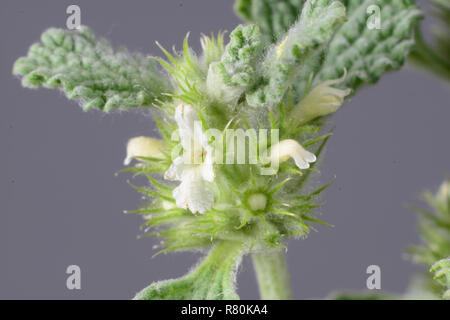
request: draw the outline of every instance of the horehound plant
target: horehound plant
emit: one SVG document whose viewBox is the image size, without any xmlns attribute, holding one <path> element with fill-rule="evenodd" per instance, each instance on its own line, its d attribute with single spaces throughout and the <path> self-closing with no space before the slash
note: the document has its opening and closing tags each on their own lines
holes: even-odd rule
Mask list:
<svg viewBox="0 0 450 320">
<path fill-rule="evenodd" d="M 32 45 L 27 56 L 17 59 L 12 73 L 22 76 L 22 85 L 33 88 L 41 86 L 62 89 L 67 97 L 78 101 L 84 110 L 97 109 L 105 112 L 138 108 L 150 111 L 160 132 L 160 137 L 139 137 L 129 140 L 125 165 L 135 164 L 122 170 L 147 177 L 150 185 L 142 187 L 132 186 L 148 198 L 142 208 L 129 213 L 143 214 L 146 235 L 162 238 L 157 253 L 186 250 L 203 251 L 205 256 L 185 277 L 153 283 L 136 295 L 135 299 L 238 299 L 235 289 L 236 270 L 243 255 L 252 255 L 262 299 L 291 299 L 289 278 L 284 254 L 286 242 L 292 238 L 306 238 L 314 224 L 327 224 L 317 217 L 318 197 L 329 184 L 314 190 L 307 184 L 331 134 L 327 128 L 329 117 L 341 107 L 345 100 L 363 86 L 377 82 L 384 73 L 401 68 L 414 43 L 414 29 L 422 14 L 411 0 L 363 0 L 307 0 L 272 1 L 241 0 L 236 3 L 236 11 L 248 22 L 232 30 L 225 46 L 225 34 L 201 37 L 202 53 L 196 54 L 191 50 L 186 36 L 181 52 L 169 52 L 162 48 L 166 59 L 131 54 L 124 49 L 115 52 L 105 40 L 97 39 L 87 27 L 74 31 L 50 29 L 42 34 L 40 43 Z M 368 8 L 375 5 L 380 9 L 381 29 L 367 28 Z M 236 136 L 245 138 L 244 150 L 233 145 Z M 167 72 L 161 72 L 155 63 L 160 64 Z M 236 160 L 244 154 L 245 161 Z"/>
</svg>

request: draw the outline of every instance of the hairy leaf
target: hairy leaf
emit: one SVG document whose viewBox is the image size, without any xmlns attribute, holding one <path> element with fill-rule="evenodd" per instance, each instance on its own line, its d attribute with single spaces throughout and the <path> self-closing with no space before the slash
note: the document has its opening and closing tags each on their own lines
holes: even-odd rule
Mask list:
<svg viewBox="0 0 450 320">
<path fill-rule="evenodd" d="M 282 37 L 295 22 L 299 16 L 305 0 L 237 0 L 235 4 L 235 11 L 245 20 L 252 23 L 256 23 L 260 28 L 267 42 L 275 42 L 281 39 Z"/>
<path fill-rule="evenodd" d="M 240 94 L 254 82 L 257 62 L 262 50 L 261 35 L 257 25 L 244 26 L 240 25 L 230 34 L 230 41 L 227 45 L 220 61 L 212 64 L 209 69 L 207 80 L 208 91 L 214 96 L 219 99 L 228 101 L 239 97 Z"/>
<path fill-rule="evenodd" d="M 325 0 L 310 0 L 305 3 L 299 20 L 288 32 L 284 39 L 269 51 L 263 64 L 264 74 L 261 85 L 247 96 L 247 102 L 252 106 L 271 106 L 280 102 L 287 89 L 291 86 L 307 60 L 309 58 L 320 52 L 323 47 L 329 42 L 336 29 L 346 20 L 345 8 L 339 1 Z"/>
<path fill-rule="evenodd" d="M 314 85 L 326 80 L 336 79 L 340 77 L 347 71 L 347 78 L 340 86 L 353 89 L 353 94 L 363 84 L 376 83 L 385 72 L 401 68 L 415 43 L 413 32 L 422 14 L 412 0 L 400 0 L 396 1 L 384 0 L 341 0 L 347 10 L 347 22 L 342 25 L 333 37 L 328 48 L 324 48 L 305 58 L 299 66 L 295 78 L 293 87 L 297 101 L 301 98 L 308 84 L 309 76 L 314 75 Z M 275 34 L 272 38 L 283 33 L 282 29 L 296 21 L 293 17 L 294 8 L 301 8 L 317 1 L 311 0 L 306 1 L 282 0 L 274 1 L 238 0 L 235 9 L 241 17 L 248 21 L 258 23 L 265 34 Z M 368 22 L 375 18 L 376 12 L 367 10 L 375 4 L 380 9 L 381 29 L 368 29 Z M 445 14 L 447 7 L 442 5 L 446 0 L 434 0 L 441 15 Z M 284 24 L 276 22 L 278 14 L 285 17 Z M 442 53 L 447 47 L 444 41 L 439 41 Z M 437 70 L 441 73 L 448 74 L 447 70 Z M 290 8 L 291 14 L 282 13 L 290 10 L 285 9 Z M 441 30 L 441 35 L 439 39 L 443 39 Z M 260 99 L 264 98 L 263 94 Z M 423 58 L 421 54 L 419 58 Z M 427 61 L 431 60 L 427 57 Z"/>
<path fill-rule="evenodd" d="M 235 300 L 239 298 L 234 289 L 235 277 L 235 270 L 240 261 L 243 250 L 242 244 L 236 242 L 224 241 L 215 246 L 204 260 L 188 274 L 183 277 L 154 283 L 144 289 L 135 296 L 134 300 L 158 300 L 162 299 L 167 300 Z"/>
<path fill-rule="evenodd" d="M 13 69 L 13 74 L 23 76 L 22 83 L 25 87 L 38 87 L 59 88 L 63 90 L 68 98 L 79 100 L 84 110 L 97 108 L 106 112 L 113 109 L 123 110 L 128 108 L 151 105 L 160 98 L 162 93 L 169 90 L 165 81 L 159 73 L 153 61 L 140 55 L 132 55 L 124 49 L 114 51 L 104 39 L 96 39 L 90 29 L 83 26 L 79 31 L 72 31 L 50 28 L 41 35 L 41 42 L 31 46 L 27 56 L 18 59 L 15 63 Z"/>
<path fill-rule="evenodd" d="M 409 0 L 392 1 L 388 0 L 343 0 L 347 8 L 347 14 L 348 20 L 337 32 L 330 43 L 325 60 L 322 65 L 316 67 L 316 73 L 320 72 L 315 82 L 319 82 L 329 79 L 340 78 L 347 69 L 347 77 L 341 85 L 355 90 L 364 84 L 376 83 L 385 72 L 398 69 L 403 65 L 408 54 L 414 44 L 413 31 L 417 22 L 422 16 L 421 12 L 415 4 Z M 369 29 L 368 24 L 369 19 L 376 18 L 368 13 L 368 8 L 374 4 L 380 9 L 381 29 Z"/>
</svg>

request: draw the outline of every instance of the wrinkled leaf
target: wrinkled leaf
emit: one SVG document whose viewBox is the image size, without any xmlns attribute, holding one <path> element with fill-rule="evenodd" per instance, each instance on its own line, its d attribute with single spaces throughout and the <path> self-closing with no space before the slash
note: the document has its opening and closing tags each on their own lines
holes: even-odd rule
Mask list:
<svg viewBox="0 0 450 320">
<path fill-rule="evenodd" d="M 418 20 L 422 18 L 422 13 L 412 1 L 408 0 L 395 1 L 387 0 L 345 0 L 348 21 L 338 30 L 330 43 L 325 60 L 322 65 L 316 67 L 316 71 L 319 75 L 316 82 L 320 82 L 329 79 L 336 79 L 342 76 L 347 69 L 347 77 L 341 85 L 355 90 L 364 84 L 376 83 L 384 73 L 391 70 L 396 70 L 402 67 L 408 54 L 414 45 L 414 37 L 413 30 Z M 367 23 L 372 16 L 366 10 L 372 5 L 377 5 L 380 9 L 381 29 L 370 29 Z"/>
<path fill-rule="evenodd" d="M 225 49 L 220 61 L 212 64 L 209 69 L 207 80 L 208 91 L 219 100 L 223 103 L 238 98 L 255 80 L 255 75 L 258 63 L 262 50 L 261 34 L 257 25 L 244 26 L 240 25 L 230 34 L 230 40 Z"/>
<path fill-rule="evenodd" d="M 291 27 L 286 36 L 281 40 L 269 51 L 265 60 L 263 63 L 264 75 L 259 86 L 247 96 L 247 101 L 250 106 L 271 106 L 280 102 L 285 92 L 294 82 L 299 72 L 305 64 L 305 61 L 321 51 L 322 48 L 327 45 L 335 31 L 345 20 L 345 8 L 339 1 L 325 0 L 316 1 L 312 0 L 305 3 L 299 21 Z"/>
<path fill-rule="evenodd" d="M 275 42 L 281 39 L 282 37 L 295 22 L 299 16 L 305 0 L 237 0 L 235 4 L 235 11 L 245 20 L 252 23 L 256 23 L 260 28 L 267 42 Z"/>
<path fill-rule="evenodd" d="M 68 98 L 78 100 L 81 104 L 84 110 L 96 108 L 106 112 L 113 109 L 123 110 L 128 108 L 152 105 L 157 99 L 161 98 L 161 94 L 169 90 L 168 86 L 156 68 L 154 61 L 139 55 L 132 55 L 124 49 L 114 51 L 106 40 L 96 39 L 90 29 L 83 26 L 79 31 L 72 31 L 50 28 L 41 35 L 41 42 L 31 46 L 27 56 L 18 59 L 15 63 L 13 69 L 13 74 L 22 76 L 22 84 L 26 87 L 39 87 L 58 88 L 64 91 Z"/>
</svg>

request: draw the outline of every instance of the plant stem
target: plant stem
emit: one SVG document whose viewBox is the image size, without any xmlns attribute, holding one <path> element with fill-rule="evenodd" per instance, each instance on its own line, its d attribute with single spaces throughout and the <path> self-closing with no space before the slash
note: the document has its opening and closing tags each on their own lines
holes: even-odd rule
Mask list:
<svg viewBox="0 0 450 320">
<path fill-rule="evenodd" d="M 292 298 L 290 284 L 290 278 L 285 255 L 282 249 L 267 252 L 253 253 L 252 258 L 254 268 L 259 288 L 261 299 L 266 300 L 288 300 Z"/>
</svg>

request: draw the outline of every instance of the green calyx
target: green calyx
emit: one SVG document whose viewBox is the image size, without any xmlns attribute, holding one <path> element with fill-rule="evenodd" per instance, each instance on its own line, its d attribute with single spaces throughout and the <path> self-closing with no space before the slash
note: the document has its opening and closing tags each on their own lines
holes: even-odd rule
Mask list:
<svg viewBox="0 0 450 320">
<path fill-rule="evenodd" d="M 182 250 L 200 248 L 206 248 L 217 241 L 233 241 L 245 243 L 249 247 L 263 247 L 280 248 L 284 247 L 283 242 L 291 237 L 306 237 L 312 228 L 310 224 L 328 224 L 317 218 L 315 210 L 321 205 L 315 203 L 320 194 L 328 185 L 322 187 L 306 194 L 288 194 L 287 190 L 296 188 L 302 181 L 302 176 L 297 173 L 294 177 L 288 178 L 293 167 L 292 163 L 287 163 L 280 168 L 279 176 L 266 179 L 253 174 L 249 177 L 243 174 L 247 171 L 258 171 L 245 166 L 239 170 L 228 170 L 227 165 L 223 165 L 222 170 L 216 170 L 215 184 L 223 189 L 215 191 L 215 203 L 213 208 L 203 214 L 193 214 L 188 210 L 176 207 L 172 199 L 173 185 L 166 186 L 151 177 L 151 172 L 157 169 L 157 163 L 163 164 L 166 160 L 152 161 L 143 158 L 140 166 L 124 170 L 147 176 L 152 188 L 133 187 L 144 195 L 149 197 L 150 202 L 141 209 L 128 212 L 142 215 L 146 220 L 142 226 L 147 236 L 154 237 L 162 236 L 164 240 L 158 253 L 176 250 Z M 168 167 L 162 166 L 162 170 Z"/>
</svg>

